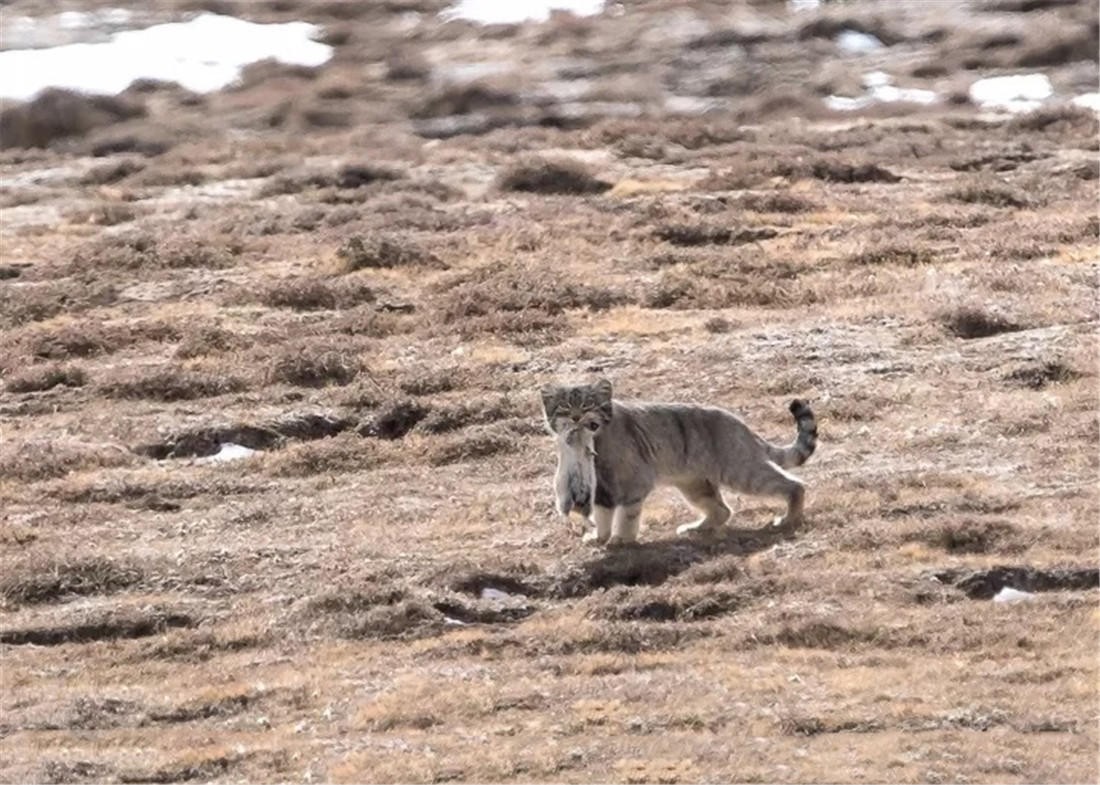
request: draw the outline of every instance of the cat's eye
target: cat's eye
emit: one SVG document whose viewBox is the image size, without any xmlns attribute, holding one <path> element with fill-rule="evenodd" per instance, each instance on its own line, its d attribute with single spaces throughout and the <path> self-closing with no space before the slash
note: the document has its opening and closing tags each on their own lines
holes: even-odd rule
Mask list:
<svg viewBox="0 0 1100 785">
<path fill-rule="evenodd" d="M 600 424 L 595 421 L 589 421 L 587 424 L 587 428 L 591 431 L 595 432 L 600 428 Z"/>
</svg>

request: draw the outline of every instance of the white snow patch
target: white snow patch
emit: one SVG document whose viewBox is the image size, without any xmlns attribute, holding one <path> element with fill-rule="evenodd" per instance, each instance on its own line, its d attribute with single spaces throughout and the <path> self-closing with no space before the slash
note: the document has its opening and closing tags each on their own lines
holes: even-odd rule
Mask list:
<svg viewBox="0 0 1100 785">
<path fill-rule="evenodd" d="M 936 103 L 940 97 L 933 91 L 914 88 L 900 88 L 892 84 L 892 76 L 879 70 L 864 74 L 863 81 L 866 91 L 862 96 L 850 97 L 831 95 L 823 99 L 826 106 L 835 111 L 851 111 L 865 108 L 875 103 L 888 103 L 903 102 L 927 105 Z"/>
<path fill-rule="evenodd" d="M 1033 110 L 1041 106 L 1042 102 L 1053 95 L 1053 88 L 1047 75 L 1039 73 L 985 78 L 974 82 L 969 89 L 969 97 L 975 104 L 988 109 L 1002 109 L 1013 112 L 1024 112 Z"/>
<path fill-rule="evenodd" d="M 862 109 L 871 105 L 874 101 L 869 95 L 865 95 L 857 97 L 850 97 L 844 96 L 830 95 L 822 99 L 828 109 L 835 111 L 852 111 Z"/>
<path fill-rule="evenodd" d="M 218 452 L 205 458 L 199 459 L 199 462 L 206 462 L 217 463 L 233 461 L 247 458 L 257 453 L 256 450 L 240 445 L 233 443 L 227 442 L 222 444 Z"/>
<path fill-rule="evenodd" d="M 842 51 L 851 54 L 865 54 L 883 49 L 885 44 L 875 36 L 852 30 L 845 30 L 837 35 L 835 42 Z"/>
<path fill-rule="evenodd" d="M 604 4 L 603 0 L 524 0 L 520 2 L 513 0 L 460 0 L 454 6 L 441 12 L 441 17 L 446 20 L 464 19 L 483 24 L 514 24 L 530 20 L 537 21 L 546 21 L 554 10 L 568 11 L 580 16 L 594 15 L 602 12 Z"/>
<path fill-rule="evenodd" d="M 794 12 L 815 10 L 819 8 L 821 4 L 821 0 L 788 0 L 787 5 L 788 10 Z"/>
<path fill-rule="evenodd" d="M 1077 106 L 1095 111 L 1100 112 L 1100 92 L 1094 92 L 1077 96 L 1072 99 L 1072 103 Z"/>
<path fill-rule="evenodd" d="M 702 114 L 716 107 L 718 102 L 712 99 L 701 98 L 695 96 L 671 95 L 666 97 L 664 102 L 665 110 L 674 114 Z"/>
<path fill-rule="evenodd" d="M 305 22 L 259 24 L 223 15 L 204 13 L 186 22 L 159 24 L 140 30 L 117 32 L 106 43 L 81 43 L 38 49 L 0 51 L 0 97 L 25 101 L 49 86 L 91 93 L 117 94 L 141 77 L 177 83 L 197 93 L 221 89 L 238 78 L 244 65 L 268 58 L 291 65 L 318 66 L 330 59 L 333 48 L 311 39 L 320 28 Z M 84 23 L 74 15 L 66 21 L 71 25 Z"/>
<path fill-rule="evenodd" d="M 992 598 L 994 602 L 1016 602 L 1030 600 L 1036 596 L 1032 593 L 1026 592 L 1005 586 Z"/>
<path fill-rule="evenodd" d="M 504 600 L 511 599 L 512 595 L 506 592 L 490 587 L 484 587 L 480 593 L 480 598 L 484 600 Z"/>
</svg>

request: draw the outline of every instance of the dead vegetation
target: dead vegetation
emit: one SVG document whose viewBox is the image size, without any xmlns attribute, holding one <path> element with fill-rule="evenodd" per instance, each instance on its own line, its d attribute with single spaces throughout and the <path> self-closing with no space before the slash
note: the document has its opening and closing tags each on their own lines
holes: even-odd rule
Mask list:
<svg viewBox="0 0 1100 785">
<path fill-rule="evenodd" d="M 994 307 L 975 304 L 965 304 L 945 310 L 940 315 L 940 320 L 951 334 L 957 337 L 968 340 L 988 337 L 1002 333 L 1019 331 L 1026 328 L 1013 318 Z"/>
<path fill-rule="evenodd" d="M 655 236 L 664 241 L 677 246 L 726 245 L 736 245 L 770 239 L 777 235 L 777 231 L 769 227 L 733 229 L 728 227 L 700 224 L 693 225 L 685 224 L 671 224 L 657 227 L 654 231 Z"/>
<path fill-rule="evenodd" d="M 412 401 L 400 400 L 383 406 L 377 414 L 360 428 L 360 434 L 390 440 L 402 438 L 429 414 L 430 408 Z"/>
<path fill-rule="evenodd" d="M 82 97 L 74 112 L 105 112 L 85 132 L 65 117 L 36 132 L 46 147 L 6 147 L 0 159 L 4 232 L 0 282 L 0 646 L 4 649 L 3 781 L 762 781 L 1095 781 L 1097 431 L 1095 388 L 1096 115 L 1063 102 L 1095 83 L 1094 1 L 1004 0 L 951 9 L 911 3 L 900 15 L 860 0 L 797 11 L 756 3 L 700 7 L 655 3 L 509 26 L 438 20 L 438 0 L 365 4 L 276 0 L 247 8 L 253 21 L 315 21 L 338 51 L 318 70 L 262 64 L 229 90 L 200 95 L 148 82 L 102 104 Z M 698 514 L 671 488 L 646 500 L 639 545 L 608 549 L 581 541 L 581 522 L 553 510 L 554 454 L 536 392 L 543 384 L 608 376 L 621 397 L 726 405 L 770 441 L 791 440 L 790 397 L 812 399 L 822 440 L 813 460 L 794 471 L 808 483 L 806 524 L 795 533 L 768 528 L 781 502 L 728 493 L 732 528 L 708 538 L 674 534 Z M 968 86 L 1039 58 L 1058 96 L 1034 112 L 1009 115 L 970 105 Z M 823 97 L 863 95 L 872 69 L 946 100 L 833 112 Z M 885 47 L 864 55 L 845 53 L 838 38 L 852 31 L 876 35 Z M 187 2 L 176 10 L 238 13 L 242 4 Z M 144 116 L 109 111 L 111 100 L 144 107 Z"/>
<path fill-rule="evenodd" d="M 37 440 L 29 440 L 18 443 L 9 442 L 0 448 L 0 472 L 12 481 L 31 482 L 63 476 L 71 472 L 78 472 L 96 468 L 125 466 L 132 463 L 134 459 L 122 446 L 110 444 L 97 444 L 60 440 L 47 441 Z"/>
<path fill-rule="evenodd" d="M 161 634 L 168 629 L 195 626 L 199 621 L 188 614 L 168 608 L 139 608 L 126 607 L 106 612 L 92 612 L 70 621 L 41 625 L 11 627 L 0 631 L 0 644 L 15 646 L 30 645 L 40 647 L 142 638 Z"/>
<path fill-rule="evenodd" d="M 490 427 L 483 427 L 442 441 L 433 447 L 429 454 L 429 461 L 431 465 L 439 466 L 459 462 L 476 460 L 503 453 L 514 451 L 516 444 L 516 435 L 505 429 Z"/>
<path fill-rule="evenodd" d="M 88 96 L 64 89 L 45 89 L 29 102 L 9 105 L 0 110 L 0 137 L 3 148 L 47 147 L 58 139 L 83 135 L 94 129 L 145 115 L 144 105 L 120 98 L 105 96 Z"/>
<path fill-rule="evenodd" d="M 272 382 L 289 384 L 302 387 L 321 387 L 329 385 L 343 386 L 351 383 L 361 371 L 361 362 L 357 357 L 350 353 L 337 349 L 331 349 L 321 346 L 308 346 L 295 350 L 290 350 L 277 357 L 270 368 L 269 377 Z"/>
<path fill-rule="evenodd" d="M 105 275 L 113 271 L 134 271 L 146 269 L 168 269 L 195 268 L 218 269 L 231 266 L 240 249 L 232 245 L 209 243 L 203 238 L 180 235 L 159 238 L 151 232 L 133 232 L 124 234 L 108 236 L 90 243 L 74 255 L 72 265 L 74 271 Z"/>
<path fill-rule="evenodd" d="M 593 311 L 602 311 L 628 300 L 626 295 L 608 288 L 578 282 L 570 278 L 556 275 L 550 270 L 531 269 L 521 272 L 499 264 L 484 267 L 444 284 L 446 290 L 438 313 L 445 323 L 458 325 L 459 329 L 471 329 L 479 325 L 478 317 L 490 319 L 485 328 L 490 331 L 497 327 L 506 328 L 501 316 L 514 314 L 518 317 L 529 316 L 554 316 L 566 310 L 583 308 Z M 524 331 L 545 324 L 537 320 L 529 323 L 518 322 L 513 325 Z"/>
<path fill-rule="evenodd" d="M 358 270 L 376 268 L 389 268 L 419 265 L 433 267 L 441 266 L 440 259 L 424 250 L 408 237 L 381 234 L 366 236 L 355 235 L 347 239 L 336 251 L 343 272 L 353 272 Z"/>
<path fill-rule="evenodd" d="M 343 164 L 334 171 L 315 169 L 305 169 L 284 174 L 276 174 L 263 185 L 259 192 L 259 196 L 266 197 L 294 194 L 309 190 L 331 188 L 343 190 L 353 190 L 384 183 L 400 180 L 404 175 L 398 169 L 387 166 L 364 162 Z"/>
<path fill-rule="evenodd" d="M 972 204 L 983 204 L 1001 208 L 1009 207 L 1014 208 L 1024 208 L 1030 204 L 1029 198 L 1022 193 L 1012 188 L 994 184 L 971 184 L 949 191 L 946 196 L 953 201 Z"/>
<path fill-rule="evenodd" d="M 185 334 L 176 347 L 175 356 L 180 359 L 191 359 L 229 352 L 245 348 L 248 343 L 248 339 L 241 335 L 217 326 L 198 327 Z"/>
<path fill-rule="evenodd" d="M 118 291 L 112 284 L 91 282 L 85 285 L 59 284 L 37 284 L 20 288 L 6 287 L 0 290 L 0 326 L 7 328 L 18 327 L 29 323 L 46 321 L 63 313 L 72 314 L 113 303 L 117 299 Z"/>
<path fill-rule="evenodd" d="M 409 113 L 412 118 L 425 119 L 467 114 L 485 110 L 512 107 L 518 104 L 518 96 L 509 90 L 484 82 L 474 82 L 463 85 L 455 84 L 442 86 L 432 94 L 422 99 Z"/>
<path fill-rule="evenodd" d="M 850 260 L 853 264 L 862 265 L 894 264 L 905 266 L 912 266 L 931 263 L 935 260 L 936 254 L 934 250 L 913 245 L 884 243 L 864 248 L 852 256 Z"/>
<path fill-rule="evenodd" d="M 808 212 L 818 209 L 818 205 L 806 197 L 794 193 L 782 192 L 751 193 L 739 197 L 738 204 L 746 209 L 764 213 L 801 213 Z"/>
<path fill-rule="evenodd" d="M 374 288 L 362 280 L 336 279 L 320 276 L 299 276 L 284 279 L 269 285 L 255 295 L 262 304 L 272 308 L 286 308 L 299 311 L 328 310 L 345 309 L 359 304 L 372 302 L 377 298 Z M 252 293 L 246 293 L 245 298 L 250 299 Z"/>
<path fill-rule="evenodd" d="M 246 389 L 247 383 L 243 378 L 233 375 L 193 370 L 181 366 L 167 365 L 122 373 L 100 384 L 98 390 L 108 397 L 124 399 L 148 399 L 166 402 L 184 401 L 236 393 Z"/>
<path fill-rule="evenodd" d="M 582 195 L 601 193 L 611 188 L 611 184 L 597 178 L 580 162 L 566 159 L 530 159 L 517 164 L 500 174 L 497 184 L 501 190 L 508 191 L 545 194 Z"/>
<path fill-rule="evenodd" d="M 17 372 L 6 380 L 5 387 L 10 392 L 21 393 L 46 391 L 58 386 L 75 387 L 82 387 L 87 381 L 87 375 L 81 367 L 73 366 L 50 365 L 46 366 L 33 367 L 21 372 Z"/>
<path fill-rule="evenodd" d="M 139 160 L 131 158 L 122 158 L 116 161 L 96 166 L 91 169 L 81 177 L 81 183 L 88 185 L 105 185 L 115 183 L 141 171 L 145 168 L 145 164 Z"/>
<path fill-rule="evenodd" d="M 143 572 L 138 565 L 101 557 L 70 560 L 34 560 L 26 562 L 20 570 L 6 574 L 0 581 L 0 595 L 7 604 L 29 604 L 58 602 L 70 597 L 97 594 L 107 594 L 135 585 L 143 579 Z"/>
<path fill-rule="evenodd" d="M 1004 376 L 1005 380 L 1012 384 L 1038 390 L 1053 384 L 1063 384 L 1081 378 L 1082 374 L 1071 366 L 1059 360 L 1052 360 L 1044 362 L 1025 364 L 1010 371 Z"/>
</svg>

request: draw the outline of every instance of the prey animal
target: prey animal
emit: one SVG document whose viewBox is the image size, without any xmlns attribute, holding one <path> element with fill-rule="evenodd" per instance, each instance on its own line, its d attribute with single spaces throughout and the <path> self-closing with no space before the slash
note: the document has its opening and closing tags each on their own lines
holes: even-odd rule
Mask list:
<svg viewBox="0 0 1100 785">
<path fill-rule="evenodd" d="M 774 526 L 795 529 L 803 522 L 805 484 L 786 470 L 801 465 L 814 453 L 817 437 L 816 420 L 809 406 L 797 399 L 788 406 L 796 422 L 796 437 L 790 445 L 775 446 L 754 433 L 739 417 L 721 408 L 681 404 L 612 400 L 612 384 L 604 378 L 590 385 L 548 386 L 540 391 L 547 426 L 556 440 L 558 463 L 555 486 L 558 511 L 564 516 L 575 510 L 591 520 L 595 528 L 584 537 L 602 544 L 617 545 L 636 542 L 643 503 L 657 485 L 674 485 L 703 516 L 678 528 L 680 534 L 713 532 L 726 525 L 731 513 L 722 496 L 722 488 L 749 494 L 780 497 L 787 501 L 786 513 L 775 521 Z"/>
</svg>

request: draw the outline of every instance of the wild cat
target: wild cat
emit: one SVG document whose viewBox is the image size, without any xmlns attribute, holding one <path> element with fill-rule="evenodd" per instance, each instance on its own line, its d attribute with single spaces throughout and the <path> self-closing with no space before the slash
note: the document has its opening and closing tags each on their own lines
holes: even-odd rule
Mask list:
<svg viewBox="0 0 1100 785">
<path fill-rule="evenodd" d="M 550 386 L 540 390 L 546 422 L 558 445 L 558 466 L 555 481 L 558 511 L 567 516 L 574 508 L 593 521 L 596 529 L 584 538 L 612 546 L 636 542 L 643 502 L 657 485 L 673 485 L 703 514 L 698 521 L 680 526 L 677 533 L 710 532 L 724 526 L 731 514 L 721 495 L 721 488 L 757 495 L 779 496 L 787 500 L 787 512 L 773 525 L 795 529 L 803 520 L 805 485 L 784 469 L 804 464 L 816 449 L 816 420 L 810 408 L 798 399 L 788 406 L 796 421 L 797 435 L 789 446 L 774 446 L 754 433 L 739 417 L 721 408 L 669 403 L 612 401 L 612 384 L 603 378 L 592 385 Z"/>
</svg>

